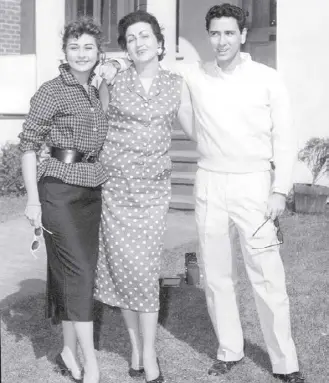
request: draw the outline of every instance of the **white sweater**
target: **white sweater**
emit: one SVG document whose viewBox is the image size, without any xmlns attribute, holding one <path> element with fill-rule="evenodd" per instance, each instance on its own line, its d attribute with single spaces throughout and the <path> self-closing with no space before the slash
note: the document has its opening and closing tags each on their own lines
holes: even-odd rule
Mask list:
<svg viewBox="0 0 329 383">
<path fill-rule="evenodd" d="M 198 166 L 204 169 L 212 171 L 230 173 L 244 173 L 266 171 L 270 169 L 270 161 L 274 162 L 275 166 L 274 179 L 272 191 L 288 194 L 291 186 L 292 170 L 296 155 L 296 144 L 293 132 L 289 98 L 286 89 L 277 72 L 273 69 L 262 64 L 252 61 L 249 54 L 241 53 L 242 62 L 232 73 L 228 74 L 223 72 L 215 62 L 191 65 L 182 63 L 175 65 L 174 71 L 183 76 L 190 90 L 196 123 L 196 134 L 200 156 Z"/>
</svg>

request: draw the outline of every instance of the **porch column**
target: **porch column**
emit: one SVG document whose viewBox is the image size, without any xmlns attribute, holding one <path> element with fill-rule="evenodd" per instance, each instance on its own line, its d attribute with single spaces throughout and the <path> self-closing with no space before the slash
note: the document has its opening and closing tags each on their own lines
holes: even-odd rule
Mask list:
<svg viewBox="0 0 329 383">
<path fill-rule="evenodd" d="M 176 53 L 176 0 L 147 0 L 147 11 L 151 13 L 158 19 L 160 26 L 163 30 L 165 41 L 166 55 L 163 62 L 175 61 Z"/>
<path fill-rule="evenodd" d="M 65 0 L 36 0 L 36 69 L 37 87 L 39 87 L 42 83 L 55 77 L 58 73 L 59 60 L 63 57 L 61 50 L 61 36 L 65 21 Z"/>
</svg>

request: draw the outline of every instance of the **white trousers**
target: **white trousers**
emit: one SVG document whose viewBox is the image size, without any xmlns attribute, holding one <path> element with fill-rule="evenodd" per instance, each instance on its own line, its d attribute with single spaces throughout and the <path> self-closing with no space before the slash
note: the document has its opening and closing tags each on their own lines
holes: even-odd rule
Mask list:
<svg viewBox="0 0 329 383">
<path fill-rule="evenodd" d="M 217 358 L 224 361 L 238 361 L 244 356 L 243 337 L 235 289 L 237 281 L 236 252 L 232 251 L 233 227 L 237 229 L 248 277 L 251 283 L 262 330 L 272 365 L 273 373 L 287 374 L 299 370 L 295 346 L 291 334 L 289 303 L 285 283 L 285 274 L 278 246 L 263 248 L 272 244 L 278 243 L 274 226 L 272 221 L 268 221 L 253 238 L 252 234 L 264 222 L 271 183 L 270 172 L 249 173 L 245 174 L 219 173 L 199 169 L 196 176 L 195 189 L 196 204 L 195 211 L 200 244 L 201 261 L 204 269 L 205 289 L 208 309 L 219 343 Z"/>
</svg>

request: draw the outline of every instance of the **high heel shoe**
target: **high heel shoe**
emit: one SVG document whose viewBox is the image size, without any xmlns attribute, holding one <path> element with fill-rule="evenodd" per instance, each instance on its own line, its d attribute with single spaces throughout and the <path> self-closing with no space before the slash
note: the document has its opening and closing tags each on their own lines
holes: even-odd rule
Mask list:
<svg viewBox="0 0 329 383">
<path fill-rule="evenodd" d="M 72 374 L 72 372 L 66 365 L 60 353 L 56 357 L 55 362 L 59 371 L 63 376 L 67 376 L 68 377 L 73 381 L 77 383 L 83 383 L 83 377 L 82 377 L 79 379 L 74 378 Z"/>
<path fill-rule="evenodd" d="M 143 376 L 144 372 L 145 372 L 144 368 L 135 369 L 131 367 L 130 367 L 128 371 L 129 376 L 133 378 L 137 378 Z"/>
<path fill-rule="evenodd" d="M 154 379 L 149 381 L 145 379 L 146 383 L 162 383 L 164 382 L 164 378 L 162 374 L 162 372 L 160 366 L 159 360 L 157 357 L 157 362 L 159 371 L 159 375 L 158 377 Z"/>
</svg>

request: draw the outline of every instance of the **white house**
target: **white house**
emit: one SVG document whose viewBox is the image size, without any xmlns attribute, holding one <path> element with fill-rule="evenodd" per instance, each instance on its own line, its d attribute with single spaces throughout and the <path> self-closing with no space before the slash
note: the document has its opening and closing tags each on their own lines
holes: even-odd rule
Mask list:
<svg viewBox="0 0 329 383">
<path fill-rule="evenodd" d="M 29 108 L 29 100 L 40 84 L 56 75 L 58 65 L 63 56 L 61 49 L 61 32 L 66 21 L 73 19 L 79 14 L 84 13 L 91 14 L 101 21 L 107 38 L 106 51 L 108 56 L 121 54 L 116 42 L 116 28 L 118 20 L 126 13 L 138 8 L 146 9 L 157 17 L 164 29 L 167 53 L 166 60 L 184 60 L 188 62 L 199 58 L 206 59 L 211 58 L 211 49 L 207 42 L 204 17 L 208 9 L 213 5 L 224 1 L 206 0 L 0 0 L 0 145 L 8 140 L 16 140 L 21 127 L 22 121 Z M 249 39 L 245 49 L 251 53 L 254 59 L 275 67 L 280 71 L 290 92 L 294 111 L 296 131 L 299 147 L 311 136 L 329 136 L 329 126 L 328 99 L 325 95 L 329 88 L 329 72 L 327 68 L 327 53 L 329 45 L 326 16 L 329 12 L 329 0 L 236 0 L 227 0 L 248 10 Z M 296 179 L 307 177 L 306 173 L 297 170 Z"/>
</svg>

